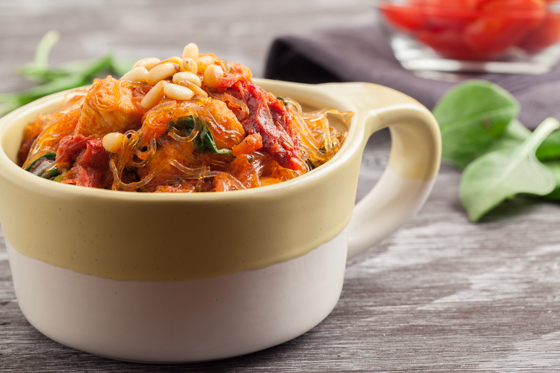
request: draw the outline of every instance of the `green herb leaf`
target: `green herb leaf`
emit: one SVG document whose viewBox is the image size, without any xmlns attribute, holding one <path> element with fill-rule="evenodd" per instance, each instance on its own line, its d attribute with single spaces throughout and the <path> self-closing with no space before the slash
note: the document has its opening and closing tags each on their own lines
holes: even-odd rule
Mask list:
<svg viewBox="0 0 560 373">
<path fill-rule="evenodd" d="M 556 183 L 554 190 L 550 193 L 542 197 L 551 200 L 560 200 L 560 160 L 553 160 L 549 161 L 543 162 L 543 164 L 552 174 Z"/>
<path fill-rule="evenodd" d="M 537 150 L 536 154 L 537 158 L 541 161 L 545 161 L 549 160 L 560 159 L 560 131 L 555 131 L 546 138 L 541 145 Z"/>
<path fill-rule="evenodd" d="M 205 123 L 197 116 L 189 116 L 181 117 L 175 122 L 170 122 L 169 125 L 183 132 L 187 137 L 195 127 L 198 121 L 200 131 L 194 139 L 193 142 L 198 152 L 203 153 L 207 150 L 214 154 L 226 154 L 231 155 L 232 151 L 226 148 L 222 149 L 218 149 L 212 134 Z"/>
<path fill-rule="evenodd" d="M 488 147 L 484 149 L 476 156 L 477 158 L 483 155 L 494 151 L 503 149 L 512 148 L 518 146 L 522 143 L 531 135 L 531 131 L 529 130 L 522 124 L 517 120 L 512 120 L 506 127 L 503 133 L 498 137 L 492 141 Z"/>
<path fill-rule="evenodd" d="M 50 167 L 46 170 L 40 175 L 42 178 L 49 179 L 53 179 L 57 177 L 60 173 L 58 168 L 55 163 L 54 165 Z"/>
<path fill-rule="evenodd" d="M 42 82 L 42 84 L 20 93 L 0 94 L 0 116 L 5 114 L 21 106 L 47 95 L 65 90 L 76 88 L 91 83 L 93 79 L 99 75 L 104 71 L 117 74 L 119 76 L 125 73 L 133 64 L 129 61 L 116 61 L 110 53 L 92 62 L 80 61 L 72 61 L 55 68 L 48 68 L 48 56 L 51 49 L 58 39 L 58 33 L 55 31 L 49 31 L 40 42 L 36 52 L 35 61 L 20 68 L 18 72 L 28 80 Z"/>
<path fill-rule="evenodd" d="M 132 69 L 133 65 L 134 65 L 135 61 L 124 59 L 124 60 L 112 58 L 110 68 L 111 72 L 112 71 L 116 74 L 117 78 L 122 76 Z"/>
<path fill-rule="evenodd" d="M 276 96 L 277 99 L 283 102 L 284 106 L 288 107 L 288 103 L 284 97 L 280 96 Z"/>
<path fill-rule="evenodd" d="M 33 63 L 23 66 L 18 70 L 20 74 L 30 80 L 41 81 L 47 80 L 45 74 L 48 70 L 48 59 L 51 49 L 59 41 L 59 32 L 52 30 L 45 34 L 39 43 L 35 55 L 35 59 Z"/>
<path fill-rule="evenodd" d="M 43 159 L 47 159 L 53 161 L 56 157 L 56 153 L 54 152 L 49 152 L 42 155 L 37 158 L 30 164 L 24 169 L 27 171 L 31 171 L 36 164 L 41 160 Z"/>
<path fill-rule="evenodd" d="M 516 99 L 509 93 L 493 83 L 478 81 L 470 81 L 452 88 L 438 103 L 432 112 L 440 125 L 442 137 L 442 157 L 452 161 L 458 168 L 463 168 L 467 165 L 492 144 L 492 142 L 502 134 L 510 122 L 516 118 L 520 110 Z"/>
<path fill-rule="evenodd" d="M 487 154 L 473 161 L 465 170 L 461 178 L 460 193 L 461 200 L 467 211 L 471 221 L 477 221 L 486 213 L 506 199 L 521 193 L 529 193 L 543 196 L 552 192 L 556 184 L 552 173 L 536 159 L 535 152 L 539 146 L 549 134 L 560 127 L 560 122 L 552 118 L 547 118 L 520 146 L 498 150 Z"/>
</svg>

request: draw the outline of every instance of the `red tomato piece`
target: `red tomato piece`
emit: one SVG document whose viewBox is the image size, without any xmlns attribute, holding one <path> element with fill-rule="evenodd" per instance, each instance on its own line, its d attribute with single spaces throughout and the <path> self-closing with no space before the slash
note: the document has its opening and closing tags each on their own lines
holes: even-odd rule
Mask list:
<svg viewBox="0 0 560 373">
<path fill-rule="evenodd" d="M 474 10 L 478 7 L 480 3 L 487 0 L 424 0 L 424 4 L 426 17 L 429 27 L 439 29 L 439 28 L 450 29 L 462 29 L 467 23 L 475 18 L 476 14 Z"/>
<path fill-rule="evenodd" d="M 268 93 L 258 86 L 247 83 L 242 89 L 241 93 L 243 98 L 246 103 L 250 113 L 241 123 L 248 134 L 260 133 L 261 134 L 263 149 L 267 152 L 283 167 L 295 170 L 303 170 L 305 166 L 299 157 L 299 139 L 295 134 L 290 116 L 285 107 L 280 103 L 278 99 L 268 97 Z"/>
<path fill-rule="evenodd" d="M 384 16 L 390 24 L 401 31 L 410 32 L 415 32 L 424 27 L 426 20 L 423 10 L 421 7 L 411 5 L 409 6 L 402 6 L 390 4 L 385 4 L 381 10 Z"/>
<path fill-rule="evenodd" d="M 516 44 L 545 19 L 546 11 L 544 0 L 488 0 L 480 9 L 486 13 L 468 25 L 464 31 L 464 39 L 471 49 L 487 55 L 498 55 L 504 52 L 510 47 Z"/>
<path fill-rule="evenodd" d="M 542 23 L 536 28 L 528 33 L 521 41 L 518 45 L 530 53 L 536 53 L 556 43 L 560 40 L 560 14 L 556 13 L 549 13 L 543 23 Z"/>
<path fill-rule="evenodd" d="M 427 45 L 433 49 L 439 54 L 445 57 L 455 59 L 463 59 L 472 60 L 481 59 L 486 56 L 471 49 L 464 41 L 461 32 L 456 30 L 442 30 L 444 31 L 422 30 L 417 35 L 417 39 L 421 42 Z"/>
<path fill-rule="evenodd" d="M 69 135 L 62 138 L 59 144 L 56 154 L 56 159 L 57 167 L 61 170 L 65 170 L 70 168 L 73 164 L 76 159 L 79 155 L 86 147 L 88 138 L 80 134 L 74 135 Z"/>
<path fill-rule="evenodd" d="M 109 154 L 103 147 L 101 138 L 89 140 L 86 143 L 86 148 L 82 150 L 76 161 L 75 165 L 67 173 L 61 183 L 72 184 L 82 186 L 100 188 L 103 175 L 108 168 Z"/>
</svg>

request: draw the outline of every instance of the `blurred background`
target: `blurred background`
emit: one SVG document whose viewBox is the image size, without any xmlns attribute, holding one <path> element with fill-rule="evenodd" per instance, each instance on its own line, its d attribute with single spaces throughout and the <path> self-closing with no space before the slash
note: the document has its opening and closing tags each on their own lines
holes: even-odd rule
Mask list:
<svg viewBox="0 0 560 373">
<path fill-rule="evenodd" d="M 78 1 L 66 0 L 25 0 L 13 1 L 1 0 L 0 5 L 0 23 L 3 34 L 0 39 L 1 77 L 0 92 L 15 92 L 29 86 L 27 82 L 15 74 L 16 68 L 32 60 L 39 40 L 47 31 L 54 29 L 59 31 L 60 39 L 52 51 L 50 59 L 51 65 L 78 59 L 95 59 L 112 50 L 118 58 L 135 60 L 149 56 L 164 58 L 180 54 L 185 44 L 195 42 L 203 53 L 214 53 L 222 58 L 242 63 L 250 68 L 256 77 L 263 77 L 267 53 L 275 36 L 288 33 L 297 33 L 320 28 L 369 24 L 373 22 L 374 12 L 367 0 L 296 0 L 270 1 L 244 0 L 231 1 L 219 0 L 162 0 L 117 1 L 99 0 Z"/>
</svg>

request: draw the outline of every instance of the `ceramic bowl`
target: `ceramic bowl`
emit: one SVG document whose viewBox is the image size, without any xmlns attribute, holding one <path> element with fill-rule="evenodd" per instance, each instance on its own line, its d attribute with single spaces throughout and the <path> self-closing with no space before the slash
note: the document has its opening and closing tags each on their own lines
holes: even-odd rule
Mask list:
<svg viewBox="0 0 560 373">
<path fill-rule="evenodd" d="M 48 337 L 65 345 L 94 354 L 127 361 L 169 363 L 213 360 L 249 353 L 285 342 L 306 332 L 323 320 L 335 306 L 342 290 L 346 260 L 378 242 L 398 228 L 421 207 L 432 187 L 440 163 L 440 138 L 438 126 L 430 112 L 410 97 L 385 87 L 365 83 L 309 85 L 257 80 L 258 84 L 277 95 L 291 97 L 310 107 L 331 107 L 356 113 L 348 127 L 349 134 L 341 151 L 328 163 L 296 179 L 268 187 L 222 193 L 178 194 L 147 194 L 111 191 L 66 185 L 42 179 L 20 169 L 14 162 L 24 126 L 38 114 L 52 111 L 60 107 L 65 93 L 49 96 L 17 110 L 0 120 L 0 220 L 5 236 L 17 299 L 22 312 L 32 325 Z M 376 131 L 389 126 L 392 136 L 392 148 L 388 167 L 374 189 L 354 208 L 354 203 L 361 157 L 368 137 Z"/>
</svg>

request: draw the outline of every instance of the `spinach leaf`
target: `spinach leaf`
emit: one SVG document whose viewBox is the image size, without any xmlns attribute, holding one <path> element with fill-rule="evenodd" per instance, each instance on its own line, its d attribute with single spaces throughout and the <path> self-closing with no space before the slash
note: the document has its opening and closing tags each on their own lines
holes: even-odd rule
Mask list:
<svg viewBox="0 0 560 373">
<path fill-rule="evenodd" d="M 556 182 L 556 186 L 553 191 L 542 197 L 550 200 L 560 200 L 560 160 L 553 160 L 549 161 L 543 162 L 543 164 L 552 174 Z"/>
<path fill-rule="evenodd" d="M 222 149 L 218 149 L 213 136 L 206 123 L 197 116 L 192 115 L 178 118 L 176 122 L 171 121 L 168 125 L 182 131 L 187 137 L 198 123 L 200 130 L 196 137 L 192 140 L 198 152 L 203 153 L 207 150 L 214 154 L 232 154 L 231 150 L 226 148 Z"/>
<path fill-rule="evenodd" d="M 489 146 L 482 151 L 476 156 L 477 158 L 485 154 L 498 150 L 515 147 L 522 143 L 531 135 L 531 131 L 529 130 L 522 124 L 517 120 L 512 120 L 506 127 L 503 133 L 493 141 L 491 142 Z"/>
<path fill-rule="evenodd" d="M 42 178 L 49 179 L 53 179 L 61 173 L 55 163 L 52 166 L 48 168 L 40 175 Z"/>
<path fill-rule="evenodd" d="M 460 187 L 460 197 L 471 221 L 477 221 L 486 213 L 506 199 L 521 193 L 529 193 L 543 196 L 553 191 L 556 185 L 553 174 L 536 159 L 535 152 L 539 146 L 549 134 L 560 127 L 560 122 L 552 118 L 547 118 L 521 145 L 511 148 L 507 148 L 488 153 L 469 164 L 462 175 Z"/>
<path fill-rule="evenodd" d="M 503 133 L 509 123 L 516 118 L 519 112 L 519 105 L 514 97 L 506 91 L 493 83 L 473 80 L 459 85 L 451 89 L 438 103 L 434 109 L 433 113 L 440 126 L 442 138 L 442 157 L 452 161 L 458 168 L 464 168 L 490 145 L 497 138 Z"/>
<path fill-rule="evenodd" d="M 31 163 L 24 169 L 27 171 L 31 171 L 36 166 L 39 161 L 43 159 L 47 159 L 51 161 L 54 161 L 56 157 L 56 153 L 54 152 L 49 152 L 40 156 Z"/>
<path fill-rule="evenodd" d="M 37 176 L 47 179 L 51 179 L 59 175 L 60 171 L 56 165 L 56 152 L 49 152 L 40 156 L 36 159 L 29 165 L 24 169 Z"/>
<path fill-rule="evenodd" d="M 560 131 L 555 131 L 546 138 L 541 145 L 537 150 L 536 155 L 539 160 L 544 161 L 556 159 L 560 159 Z"/>
</svg>

